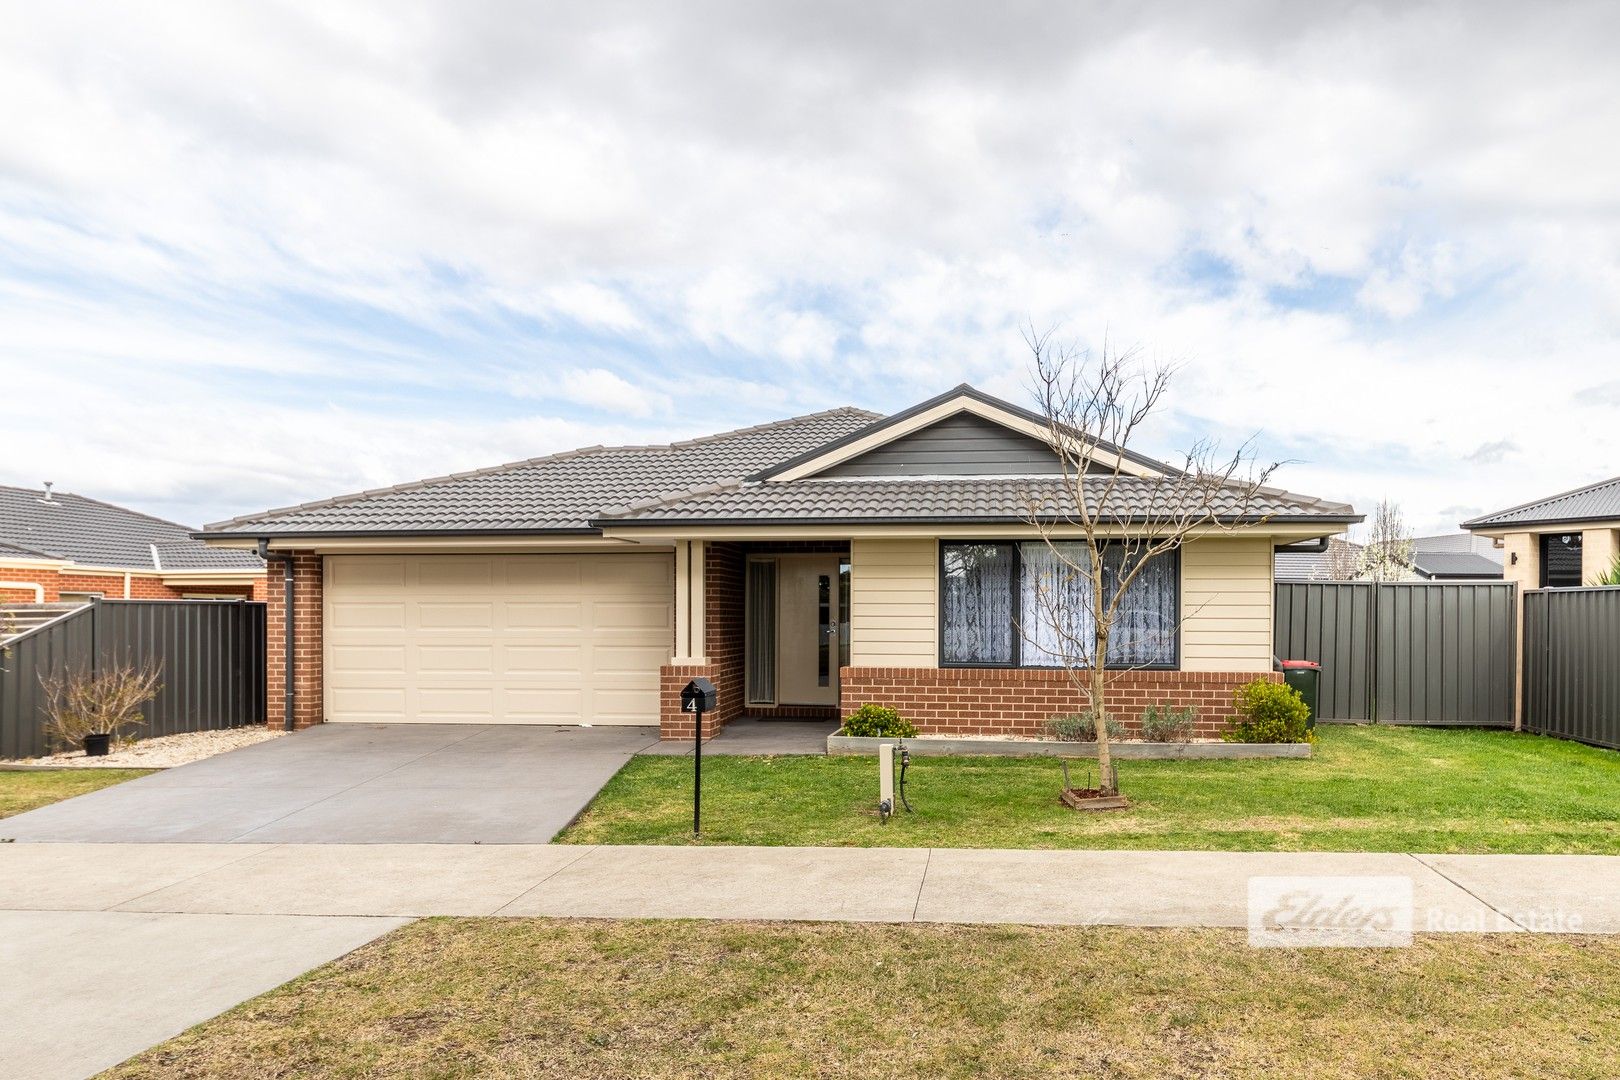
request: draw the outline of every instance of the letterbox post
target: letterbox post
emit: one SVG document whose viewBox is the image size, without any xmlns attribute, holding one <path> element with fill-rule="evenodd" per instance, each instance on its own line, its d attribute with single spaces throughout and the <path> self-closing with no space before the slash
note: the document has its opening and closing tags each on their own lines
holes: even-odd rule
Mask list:
<svg viewBox="0 0 1620 1080">
<path fill-rule="evenodd" d="M 690 681 L 681 693 L 682 710 L 694 716 L 694 799 L 693 826 L 694 838 L 700 834 L 702 721 L 705 712 L 717 708 L 717 690 L 709 679 L 699 677 Z"/>
<path fill-rule="evenodd" d="M 700 694 L 694 704 L 694 789 L 693 828 L 694 838 L 698 838 L 700 834 L 701 794 L 701 780 L 702 742 L 701 729 L 703 717 L 703 702 Z"/>
</svg>

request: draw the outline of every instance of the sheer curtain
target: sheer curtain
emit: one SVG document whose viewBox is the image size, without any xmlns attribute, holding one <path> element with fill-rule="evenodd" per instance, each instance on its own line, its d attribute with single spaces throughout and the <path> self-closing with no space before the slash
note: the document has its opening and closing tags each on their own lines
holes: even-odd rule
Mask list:
<svg viewBox="0 0 1620 1080">
<path fill-rule="evenodd" d="M 1014 631 L 1012 569 L 1015 555 L 1011 544 L 965 544 L 946 547 L 944 554 L 942 661 L 950 663 L 1012 664 Z"/>
<path fill-rule="evenodd" d="M 1057 543 L 1062 557 L 1044 542 L 1021 544 L 1020 592 L 1022 659 L 1023 666 L 1061 667 L 1066 651 L 1076 659 L 1089 656 L 1094 628 L 1089 556 L 1083 543 Z"/>
<path fill-rule="evenodd" d="M 1056 543 L 1057 551 L 1043 541 L 1021 544 L 1020 602 L 1024 666 L 1061 666 L 1066 648 L 1074 658 L 1088 662 L 1094 626 L 1088 553 L 1083 542 Z M 1168 554 L 1150 561 L 1141 571 L 1118 608 L 1110 636 L 1106 662 L 1112 666 L 1173 665 L 1176 659 L 1178 561 Z M 1105 594 L 1111 599 L 1126 568 L 1126 549 L 1112 544 L 1103 550 Z"/>
<path fill-rule="evenodd" d="M 1121 666 L 1172 665 L 1176 662 L 1176 640 L 1179 618 L 1176 608 L 1179 561 L 1174 554 L 1166 554 L 1149 561 L 1132 583 L 1117 611 L 1109 642 L 1108 664 Z M 1117 545 L 1106 548 L 1104 561 L 1107 585 L 1111 592 L 1126 569 L 1125 550 Z"/>
</svg>

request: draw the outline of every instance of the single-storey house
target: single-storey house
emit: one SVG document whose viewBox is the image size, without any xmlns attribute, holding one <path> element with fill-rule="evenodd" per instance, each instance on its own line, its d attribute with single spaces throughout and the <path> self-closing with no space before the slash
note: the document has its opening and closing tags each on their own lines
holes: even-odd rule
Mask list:
<svg viewBox="0 0 1620 1080">
<path fill-rule="evenodd" d="M 1581 587 L 1611 568 L 1620 554 L 1620 476 L 1463 522 L 1461 527 L 1475 535 L 1489 538 L 1504 551 L 1503 576 L 1523 589 Z"/>
<path fill-rule="evenodd" d="M 92 598 L 137 599 L 186 599 L 263 598 L 266 565 L 253 552 L 216 549 L 195 538 L 186 526 L 79 495 L 52 491 L 50 483 L 38 488 L 0 486 L 0 603 L 88 603 Z"/>
<path fill-rule="evenodd" d="M 211 544 L 260 550 L 271 561 L 269 691 L 273 723 L 364 722 L 660 724 L 665 737 L 692 737 L 692 718 L 680 712 L 679 689 L 696 675 L 714 680 L 720 707 L 703 718 L 708 731 L 741 716 L 835 718 L 871 701 L 896 706 L 926 731 L 1036 733 L 1052 715 L 1077 709 L 1077 697 L 1042 645 L 1017 629 L 1017 610 L 1043 552 L 1026 507 L 1062 497 L 1062 468 L 1043 417 L 964 386 L 887 418 L 852 406 L 663 446 L 596 447 L 238 518 L 199 533 Z M 1265 488 L 1244 514 L 1203 530 L 1141 577 L 1109 657 L 1120 670 L 1110 690 L 1127 714 L 1154 702 L 1197 705 L 1211 728 L 1225 718 L 1234 686 L 1272 673 L 1273 547 L 1330 537 L 1359 519 L 1350 507 Z M 1122 449 L 1101 448 L 1121 474 L 1114 520 L 1125 520 L 1170 466 Z"/>
</svg>

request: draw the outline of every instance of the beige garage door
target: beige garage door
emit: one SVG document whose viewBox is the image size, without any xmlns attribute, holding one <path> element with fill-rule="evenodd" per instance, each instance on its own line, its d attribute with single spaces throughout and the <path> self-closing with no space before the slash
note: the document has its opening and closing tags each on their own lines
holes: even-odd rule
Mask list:
<svg viewBox="0 0 1620 1080">
<path fill-rule="evenodd" d="M 325 560 L 325 685 L 327 718 L 331 721 L 547 724 L 657 724 L 660 666 L 668 662 L 672 641 L 672 558 L 667 554 L 638 554 L 439 556 L 331 556 Z"/>
</svg>

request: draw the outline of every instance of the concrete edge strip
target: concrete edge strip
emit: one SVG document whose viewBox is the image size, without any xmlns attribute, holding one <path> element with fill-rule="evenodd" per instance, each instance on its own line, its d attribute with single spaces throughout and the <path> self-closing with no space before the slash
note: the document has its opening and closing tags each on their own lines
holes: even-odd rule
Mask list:
<svg viewBox="0 0 1620 1080">
<path fill-rule="evenodd" d="M 1443 880 L 1447 882 L 1510 924 L 1527 932 L 1536 932 L 1530 927 L 1525 925 L 1511 914 L 1494 905 L 1426 859 L 1424 855 L 1413 853 L 1406 853 L 1408 858 L 1412 859 Z"/>
</svg>

